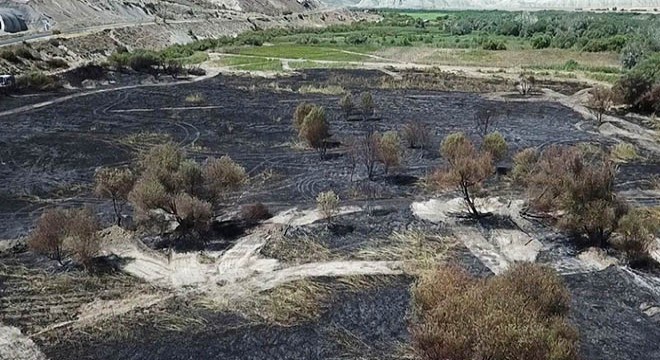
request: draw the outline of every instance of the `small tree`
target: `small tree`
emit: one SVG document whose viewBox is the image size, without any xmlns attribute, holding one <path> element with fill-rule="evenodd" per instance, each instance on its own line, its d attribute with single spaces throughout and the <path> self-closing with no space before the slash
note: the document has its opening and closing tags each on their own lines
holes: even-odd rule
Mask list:
<svg viewBox="0 0 660 360">
<path fill-rule="evenodd" d="M 490 154 L 494 161 L 499 161 L 503 159 L 507 152 L 508 147 L 506 142 L 503 136 L 498 132 L 495 132 L 488 134 L 484 137 L 482 145 L 482 150 Z"/>
<path fill-rule="evenodd" d="M 476 208 L 472 194 L 473 190 L 477 188 L 489 177 L 494 173 L 492 156 L 487 152 L 479 152 L 467 137 L 462 133 L 455 133 L 447 136 L 443 141 L 441 147 L 441 154 L 448 164 L 446 168 L 434 174 L 434 179 L 436 183 L 440 188 L 453 187 L 457 187 L 461 192 L 471 214 L 476 217 L 480 217 L 481 213 Z"/>
<path fill-rule="evenodd" d="M 611 89 L 604 87 L 600 86 L 592 89 L 591 92 L 591 96 L 589 99 L 587 106 L 596 119 L 598 124 L 601 125 L 602 123 L 603 116 L 611 109 L 614 104 L 614 93 Z"/>
<path fill-rule="evenodd" d="M 388 174 L 390 168 L 395 167 L 400 165 L 402 158 L 400 140 L 397 132 L 393 131 L 389 131 L 384 133 L 379 142 L 377 154 L 380 162 L 382 162 L 384 166 L 384 170 L 385 174 Z"/>
<path fill-rule="evenodd" d="M 121 211 L 123 206 L 128 200 L 128 195 L 133 186 L 136 178 L 130 169 L 110 168 L 102 168 L 96 172 L 95 177 L 96 186 L 95 187 L 95 193 L 102 198 L 110 199 L 112 202 L 117 224 L 120 227 L 122 216 Z"/>
<path fill-rule="evenodd" d="M 353 181 L 354 174 L 358 164 L 360 155 L 360 142 L 356 138 L 352 137 L 345 142 L 346 148 L 346 157 L 348 161 L 350 169 L 350 181 Z"/>
<path fill-rule="evenodd" d="M 409 148 L 420 148 L 424 149 L 430 145 L 431 139 L 431 131 L 428 126 L 420 121 L 414 120 L 404 125 L 402 129 L 401 134 L 403 139 L 407 144 Z"/>
<path fill-rule="evenodd" d="M 362 94 L 361 99 L 361 107 L 363 114 L 365 118 L 373 115 L 375 110 L 375 106 L 372 94 L 370 92 L 366 92 Z"/>
<path fill-rule="evenodd" d="M 345 116 L 347 117 L 351 115 L 355 108 L 355 106 L 352 99 L 352 95 L 351 94 L 347 94 L 341 98 L 339 104 L 340 107 Z"/>
<path fill-rule="evenodd" d="M 489 135 L 490 130 L 494 125 L 497 119 L 498 115 L 495 110 L 482 108 L 484 109 L 479 109 L 475 115 L 475 128 L 480 137 L 484 138 L 488 133 Z"/>
<path fill-rule="evenodd" d="M 303 124 L 304 120 L 311 111 L 317 107 L 313 104 L 307 103 L 300 103 L 297 107 L 294 113 L 293 119 L 293 123 L 294 127 L 299 132 Z"/>
<path fill-rule="evenodd" d="M 309 146 L 317 150 L 322 158 L 324 157 L 327 150 L 327 140 L 330 136 L 328 123 L 327 123 L 324 109 L 321 107 L 315 107 L 305 118 L 299 132 L 299 136 L 307 142 Z"/>
<path fill-rule="evenodd" d="M 317 197 L 317 206 L 319 211 L 322 215 L 327 221 L 329 224 L 332 220 L 332 217 L 338 213 L 339 209 L 339 196 L 334 193 L 331 189 L 330 191 L 324 192 L 319 193 Z"/>
<path fill-rule="evenodd" d="M 373 174 L 375 166 L 378 160 L 378 154 L 381 135 L 377 132 L 373 132 L 366 135 L 361 142 L 359 148 L 359 156 L 366 168 L 368 177 L 370 180 L 373 179 Z"/>
</svg>

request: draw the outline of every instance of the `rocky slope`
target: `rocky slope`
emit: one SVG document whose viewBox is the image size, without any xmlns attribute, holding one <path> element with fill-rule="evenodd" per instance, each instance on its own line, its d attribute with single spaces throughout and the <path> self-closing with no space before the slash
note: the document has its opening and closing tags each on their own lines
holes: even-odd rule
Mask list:
<svg viewBox="0 0 660 360">
<path fill-rule="evenodd" d="M 637 8 L 649 8 L 660 7 L 660 0 L 354 0 L 351 5 L 370 8 L 398 8 L 421 9 L 493 9 L 514 10 L 527 9 L 531 10 L 550 9 L 562 9 L 566 10 L 581 9 L 587 9 L 610 8 L 615 7 L 628 9 Z M 346 4 L 348 0 L 324 0 L 326 4 L 332 5 L 339 4 Z"/>
<path fill-rule="evenodd" d="M 127 0 L 123 1 L 115 0 L 0 0 L 0 8 L 11 8 L 19 10 L 34 30 L 62 29 L 86 27 L 97 25 L 143 22 L 151 22 L 158 19 L 163 20 L 208 19 L 217 18 L 226 10 L 245 12 L 253 12 L 274 15 L 291 12 L 303 12 L 318 8 L 317 0 Z"/>
</svg>

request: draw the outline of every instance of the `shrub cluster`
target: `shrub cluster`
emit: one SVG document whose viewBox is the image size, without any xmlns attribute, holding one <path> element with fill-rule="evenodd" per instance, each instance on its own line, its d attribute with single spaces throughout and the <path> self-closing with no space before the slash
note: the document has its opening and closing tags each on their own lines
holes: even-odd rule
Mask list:
<svg viewBox="0 0 660 360">
<path fill-rule="evenodd" d="M 573 360 L 578 359 L 578 334 L 566 319 L 570 301 L 570 296 L 558 275 L 550 268 L 532 264 L 517 264 L 502 274 L 488 279 L 475 279 L 458 267 L 446 266 L 423 273 L 412 288 L 413 314 L 410 329 L 414 350 L 421 359 L 430 360 L 500 359 L 536 360 L 540 359 Z"/>
<path fill-rule="evenodd" d="M 219 201 L 227 190 L 241 186 L 247 179 L 246 170 L 225 155 L 219 159 L 209 158 L 202 166 L 192 160 L 185 159 L 182 149 L 173 143 L 169 143 L 152 148 L 140 157 L 139 163 L 141 174 L 128 196 L 138 214 L 140 220 L 153 220 L 154 210 L 161 211 L 173 217 L 178 225 L 177 230 L 181 232 L 195 231 L 199 233 L 207 229 L 213 215 L 211 202 Z"/>
</svg>

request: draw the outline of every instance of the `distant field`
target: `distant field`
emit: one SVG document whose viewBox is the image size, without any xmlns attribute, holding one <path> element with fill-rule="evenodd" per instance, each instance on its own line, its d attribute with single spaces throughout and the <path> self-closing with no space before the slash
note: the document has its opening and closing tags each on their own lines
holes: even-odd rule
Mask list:
<svg viewBox="0 0 660 360">
<path fill-rule="evenodd" d="M 291 44 L 280 44 L 273 46 L 250 47 L 230 48 L 225 51 L 236 54 L 265 57 L 297 59 L 318 60 L 345 61 L 361 61 L 367 58 L 366 56 L 350 53 L 345 50 L 322 46 Z"/>
<path fill-rule="evenodd" d="M 434 20 L 439 16 L 440 16 L 446 13 L 438 11 L 430 11 L 426 12 L 418 11 L 420 12 L 414 11 L 416 12 L 400 12 L 399 14 L 406 16 L 408 16 L 425 20 Z"/>
</svg>

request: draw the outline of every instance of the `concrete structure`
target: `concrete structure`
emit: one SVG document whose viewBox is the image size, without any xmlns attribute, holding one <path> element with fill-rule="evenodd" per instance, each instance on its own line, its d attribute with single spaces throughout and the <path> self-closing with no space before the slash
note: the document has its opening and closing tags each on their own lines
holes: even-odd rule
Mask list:
<svg viewBox="0 0 660 360">
<path fill-rule="evenodd" d="M 9 33 L 14 33 L 23 31 L 27 31 L 28 28 L 22 14 L 17 11 L 13 9 L 4 8 L 0 8 L 0 30 Z"/>
</svg>

